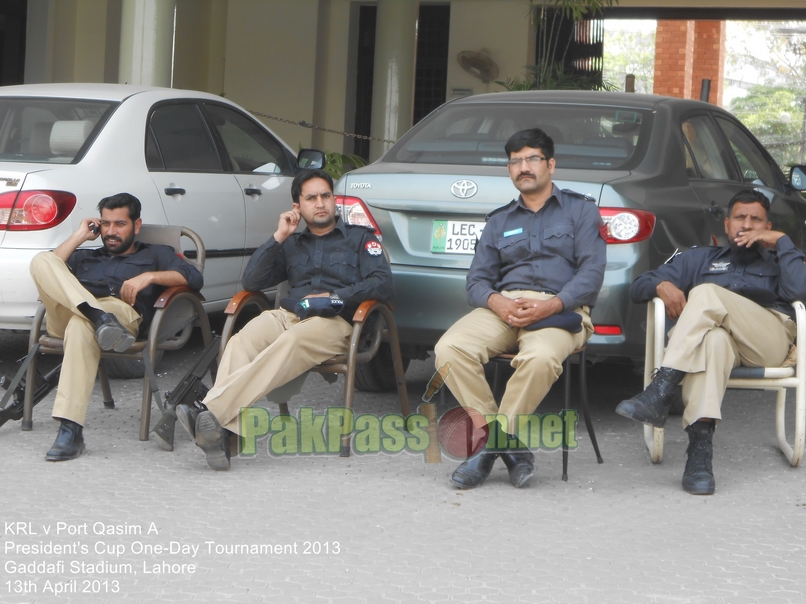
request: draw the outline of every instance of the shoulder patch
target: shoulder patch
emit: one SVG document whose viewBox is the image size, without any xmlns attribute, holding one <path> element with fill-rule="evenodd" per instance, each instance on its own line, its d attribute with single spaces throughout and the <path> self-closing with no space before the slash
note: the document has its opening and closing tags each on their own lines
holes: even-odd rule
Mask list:
<svg viewBox="0 0 806 604">
<path fill-rule="evenodd" d="M 487 221 L 494 215 L 510 208 L 517 203 L 516 198 L 509 202 L 509 203 L 498 208 L 487 214 L 484 221 Z"/>
<path fill-rule="evenodd" d="M 373 240 L 366 243 L 365 248 L 368 254 L 372 256 L 378 256 L 383 253 L 383 249 L 380 243 Z"/>
<path fill-rule="evenodd" d="M 565 194 L 582 199 L 586 201 L 592 202 L 596 203 L 596 199 L 594 197 L 587 194 L 583 194 L 569 189 L 562 189 L 561 191 Z"/>
</svg>

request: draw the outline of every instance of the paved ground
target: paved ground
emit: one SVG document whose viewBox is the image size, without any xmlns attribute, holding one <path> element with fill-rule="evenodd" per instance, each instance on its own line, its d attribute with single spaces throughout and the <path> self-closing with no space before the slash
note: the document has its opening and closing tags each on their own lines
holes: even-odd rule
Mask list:
<svg viewBox="0 0 806 604">
<path fill-rule="evenodd" d="M 651 466 L 637 427 L 612 412 L 615 405 L 638 381 L 624 368 L 599 364 L 590 370 L 595 425 L 605 463 L 597 465 L 586 435 L 571 456 L 569 481 L 562 482 L 560 453 L 538 452 L 538 476 L 526 490 L 511 487 L 502 464 L 480 490 L 456 491 L 448 483 L 456 463 L 426 464 L 421 454 L 271 456 L 263 440 L 257 456 L 234 460 L 230 473 L 215 473 L 207 468 L 202 454 L 178 428 L 176 451 L 166 454 L 152 442 L 138 442 L 140 382 L 113 381 L 117 409 L 103 410 L 98 391 L 85 428 L 88 452 L 74 462 L 46 463 L 43 458 L 57 431 L 49 416 L 53 394 L 35 410 L 35 431 L 21 432 L 17 423 L 0 428 L 3 533 L 0 603 L 101 602 L 345 602 L 526 602 L 743 604 L 806 601 L 806 510 L 805 469 L 791 469 L 775 447 L 772 395 L 733 391 L 716 438 L 717 495 L 693 498 L 680 489 L 686 437 L 672 417 L 663 464 Z M 341 383 L 331 386 L 313 375 L 291 407 L 310 406 L 321 412 L 341 399 Z M 25 354 L 26 339 L 21 335 L 0 331 L 0 373 L 13 373 L 12 360 Z M 165 356 L 161 383 L 170 389 L 201 348 L 197 344 L 185 352 Z M 394 395 L 357 395 L 356 410 L 380 416 L 395 412 Z M 415 362 L 406 375 L 412 403 L 419 399 L 434 364 Z M 540 412 L 559 409 L 556 392 Z"/>
</svg>

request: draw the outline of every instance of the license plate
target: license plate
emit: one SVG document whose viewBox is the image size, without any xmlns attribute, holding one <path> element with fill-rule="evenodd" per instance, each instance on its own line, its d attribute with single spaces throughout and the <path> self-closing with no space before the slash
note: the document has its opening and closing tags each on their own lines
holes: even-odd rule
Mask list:
<svg viewBox="0 0 806 604">
<path fill-rule="evenodd" d="M 486 222 L 464 221 L 434 220 L 432 229 L 431 252 L 436 253 L 461 254 L 474 254 L 476 245 L 485 226 Z"/>
</svg>

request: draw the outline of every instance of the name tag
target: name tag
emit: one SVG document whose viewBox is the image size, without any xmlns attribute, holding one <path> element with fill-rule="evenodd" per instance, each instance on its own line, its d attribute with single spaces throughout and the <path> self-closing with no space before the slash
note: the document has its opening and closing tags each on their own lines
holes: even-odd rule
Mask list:
<svg viewBox="0 0 806 604">
<path fill-rule="evenodd" d="M 503 234 L 503 237 L 507 237 L 515 235 L 520 234 L 523 232 L 523 228 L 519 228 L 514 230 L 508 231 Z"/>
<path fill-rule="evenodd" d="M 731 263 L 729 262 L 712 262 L 709 268 L 709 272 L 726 272 Z"/>
</svg>

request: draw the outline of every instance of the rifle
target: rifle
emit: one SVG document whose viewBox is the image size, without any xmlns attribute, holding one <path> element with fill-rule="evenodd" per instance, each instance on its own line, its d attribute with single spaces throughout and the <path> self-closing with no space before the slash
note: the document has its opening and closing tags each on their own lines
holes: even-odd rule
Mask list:
<svg viewBox="0 0 806 604">
<path fill-rule="evenodd" d="M 198 360 L 172 391 L 166 392 L 163 410 L 163 415 L 153 430 L 155 439 L 164 450 L 172 452 L 174 439 L 175 425 L 177 418 L 175 410 L 176 406 L 182 404 L 192 405 L 196 401 L 201 402 L 209 390 L 201 381 L 218 355 L 220 336 L 215 335 L 211 343 L 203 352 Z"/>
<path fill-rule="evenodd" d="M 0 410 L 0 427 L 10 420 L 19 421 L 23 416 L 26 381 L 24 373 L 13 390 L 13 401 Z M 35 388 L 32 402 L 34 406 L 44 398 L 57 385 L 62 364 L 60 364 L 43 376 L 38 371 L 35 377 Z M 7 390 L 12 386 L 14 379 L 10 380 L 5 376 L 0 376 L 0 387 Z M 27 367 L 26 356 L 19 360 Z M 3 398 L 4 402 L 8 397 L 10 393 L 7 393 Z M 25 371 L 22 367 L 19 371 Z"/>
</svg>

